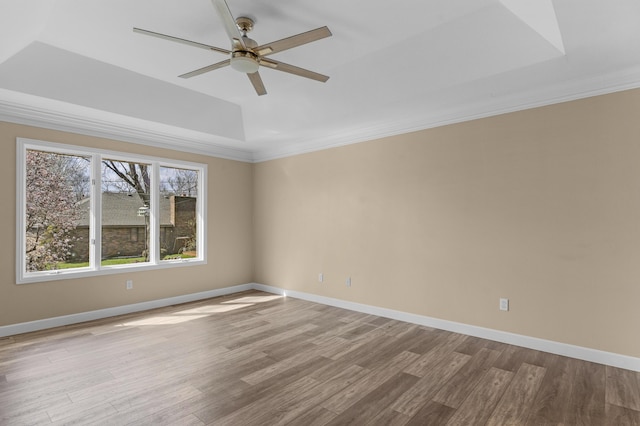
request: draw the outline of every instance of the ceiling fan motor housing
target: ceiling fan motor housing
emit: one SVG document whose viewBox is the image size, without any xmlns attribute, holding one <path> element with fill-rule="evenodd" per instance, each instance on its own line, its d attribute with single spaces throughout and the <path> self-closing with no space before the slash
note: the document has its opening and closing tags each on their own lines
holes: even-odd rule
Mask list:
<svg viewBox="0 0 640 426">
<path fill-rule="evenodd" d="M 259 56 L 250 50 L 258 46 L 257 42 L 246 36 L 246 33 L 252 30 L 254 22 L 250 18 L 244 17 L 240 17 L 236 19 L 236 24 L 238 28 L 242 33 L 242 41 L 247 49 L 234 49 L 231 55 L 230 65 L 234 69 L 240 72 L 251 74 L 257 72 L 259 68 Z"/>
</svg>

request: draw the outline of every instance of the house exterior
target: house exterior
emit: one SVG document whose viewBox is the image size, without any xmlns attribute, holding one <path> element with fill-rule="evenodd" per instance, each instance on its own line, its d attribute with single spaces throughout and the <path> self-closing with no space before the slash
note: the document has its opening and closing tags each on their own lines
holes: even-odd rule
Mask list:
<svg viewBox="0 0 640 426">
<path fill-rule="evenodd" d="M 136 193 L 120 193 L 104 192 L 102 196 L 102 258 L 143 256 L 147 248 L 148 223 L 149 219 L 147 215 L 143 214 L 145 205 L 141 197 Z M 195 237 L 195 227 L 196 197 L 172 196 L 162 196 L 159 204 L 160 210 L 160 232 L 161 254 L 174 254 L 187 245 L 190 239 Z M 81 213 L 74 235 L 74 241 L 71 257 L 74 261 L 89 261 L 89 199 L 79 201 Z"/>
</svg>

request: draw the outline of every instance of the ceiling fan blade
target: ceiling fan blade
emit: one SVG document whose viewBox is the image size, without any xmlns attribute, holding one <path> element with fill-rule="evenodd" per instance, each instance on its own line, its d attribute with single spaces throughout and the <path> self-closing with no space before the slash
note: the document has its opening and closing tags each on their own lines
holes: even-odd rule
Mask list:
<svg viewBox="0 0 640 426">
<path fill-rule="evenodd" d="M 180 38 L 151 31 L 138 28 L 133 28 L 133 31 L 138 33 L 147 35 L 184 44 L 188 45 L 218 52 L 225 54 L 229 54 L 232 53 L 228 50 L 209 45 L 204 44 Z"/>
<path fill-rule="evenodd" d="M 260 76 L 259 72 L 254 72 L 256 73 L 251 73 L 247 74 L 247 75 L 253 86 L 257 94 L 260 96 L 267 94 L 266 89 Z"/>
<path fill-rule="evenodd" d="M 261 45 L 253 49 L 255 53 L 261 56 L 264 56 L 283 51 L 321 39 L 332 35 L 328 27 L 324 26 L 310 31 L 269 43 Z"/>
<path fill-rule="evenodd" d="M 242 47 L 243 50 L 247 50 L 245 44 L 241 37 L 240 31 L 239 31 L 235 20 L 225 0 L 212 0 L 212 2 L 217 11 L 219 16 L 223 23 L 226 32 L 228 36 L 234 44 L 239 43 Z"/>
<path fill-rule="evenodd" d="M 261 58 L 260 60 L 260 64 L 269 68 L 289 73 L 322 82 L 326 82 L 329 78 L 328 76 L 285 63 L 271 59 Z"/>
<path fill-rule="evenodd" d="M 226 60 L 210 65 L 204 67 L 181 75 L 178 77 L 185 78 L 189 78 L 209 72 L 226 66 L 230 65 L 230 59 L 226 59 Z"/>
</svg>

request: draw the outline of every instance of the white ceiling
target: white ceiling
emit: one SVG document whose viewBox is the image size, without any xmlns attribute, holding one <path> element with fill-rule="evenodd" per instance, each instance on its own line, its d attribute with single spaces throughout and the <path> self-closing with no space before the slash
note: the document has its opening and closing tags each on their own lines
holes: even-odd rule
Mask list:
<svg viewBox="0 0 640 426">
<path fill-rule="evenodd" d="M 176 76 L 225 59 L 222 54 L 132 32 L 133 26 L 230 50 L 229 40 L 210 0 L 1 0 L 0 13 L 0 120 L 25 123 L 248 161 L 258 161 L 536 106 L 640 86 L 640 1 L 636 0 L 351 0 L 280 0 L 276 1 L 226 0 L 234 16 L 251 16 L 257 23 L 249 36 L 262 44 L 327 25 L 334 36 L 276 54 L 272 58 L 331 76 L 326 84 L 265 68 L 260 70 L 268 95 L 258 97 L 246 76 L 228 67 L 185 80 Z"/>
</svg>

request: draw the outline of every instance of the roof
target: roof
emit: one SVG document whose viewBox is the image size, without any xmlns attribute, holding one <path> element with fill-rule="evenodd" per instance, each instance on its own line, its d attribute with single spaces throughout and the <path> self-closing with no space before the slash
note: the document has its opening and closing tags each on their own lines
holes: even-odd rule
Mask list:
<svg viewBox="0 0 640 426">
<path fill-rule="evenodd" d="M 138 216 L 138 209 L 144 206 L 143 201 L 137 193 L 116 193 L 106 192 L 102 194 L 102 225 L 119 227 L 142 226 L 146 225 L 144 216 Z M 160 200 L 160 226 L 172 226 L 170 210 L 170 198 L 162 196 Z M 78 226 L 89 226 L 89 210 L 90 206 L 89 199 L 87 198 L 80 201 L 78 204 L 81 208 L 81 218 L 78 222 Z"/>
</svg>

